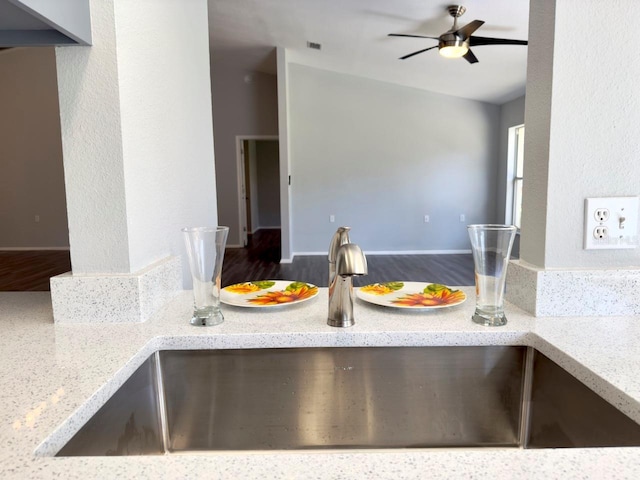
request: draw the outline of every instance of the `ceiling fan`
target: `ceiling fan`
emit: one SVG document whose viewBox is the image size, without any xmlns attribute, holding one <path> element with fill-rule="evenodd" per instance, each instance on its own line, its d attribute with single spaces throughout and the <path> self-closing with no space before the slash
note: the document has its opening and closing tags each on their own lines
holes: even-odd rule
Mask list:
<svg viewBox="0 0 640 480">
<path fill-rule="evenodd" d="M 404 60 L 413 56 L 433 49 L 438 48 L 441 55 L 448 58 L 456 58 L 463 57 L 470 63 L 476 63 L 479 61 L 469 47 L 488 45 L 527 45 L 528 41 L 474 36 L 472 34 L 486 22 L 479 20 L 475 20 L 462 27 L 458 28 L 456 20 L 466 12 L 466 7 L 459 5 L 451 5 L 446 8 L 453 19 L 453 24 L 452 28 L 438 37 L 406 34 L 389 34 L 389 36 L 423 38 L 438 40 L 438 45 L 427 48 L 411 53 L 399 58 Z"/>
</svg>

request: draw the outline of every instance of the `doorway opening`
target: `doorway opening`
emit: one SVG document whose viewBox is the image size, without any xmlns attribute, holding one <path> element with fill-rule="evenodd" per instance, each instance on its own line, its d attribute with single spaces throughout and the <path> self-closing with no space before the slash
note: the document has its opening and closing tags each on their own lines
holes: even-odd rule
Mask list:
<svg viewBox="0 0 640 480">
<path fill-rule="evenodd" d="M 279 263 L 281 259 L 281 224 L 280 201 L 280 175 L 279 142 L 277 136 L 236 136 L 238 164 L 239 220 L 241 244 L 250 251 L 252 259 L 273 263 Z"/>
<path fill-rule="evenodd" d="M 50 291 L 50 277 L 71 271 L 69 232 L 64 175 L 55 47 L 30 47 L 0 49 L 0 124 L 0 216 L 3 225 L 0 231 L 0 291 Z"/>
</svg>

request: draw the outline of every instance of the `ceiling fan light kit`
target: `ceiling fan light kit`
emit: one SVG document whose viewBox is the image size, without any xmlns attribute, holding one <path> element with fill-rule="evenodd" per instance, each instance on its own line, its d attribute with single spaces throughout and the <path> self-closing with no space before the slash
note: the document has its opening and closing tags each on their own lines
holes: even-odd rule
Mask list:
<svg viewBox="0 0 640 480">
<path fill-rule="evenodd" d="M 479 62 L 470 48 L 471 46 L 492 45 L 527 45 L 528 41 L 471 36 L 473 33 L 485 23 L 480 20 L 475 20 L 462 27 L 458 28 L 457 23 L 457 19 L 466 12 L 466 7 L 459 5 L 450 5 L 446 9 L 453 18 L 453 24 L 452 28 L 438 37 L 407 34 L 389 34 L 389 36 L 424 38 L 438 40 L 438 45 L 430 47 L 411 53 L 399 58 L 404 60 L 421 53 L 437 48 L 441 56 L 448 58 L 464 58 L 471 64 Z"/>
<path fill-rule="evenodd" d="M 460 38 L 453 34 L 444 34 L 440 40 L 438 46 L 440 55 L 447 58 L 457 58 L 462 57 L 468 52 L 469 48 L 468 41 L 460 39 Z"/>
</svg>

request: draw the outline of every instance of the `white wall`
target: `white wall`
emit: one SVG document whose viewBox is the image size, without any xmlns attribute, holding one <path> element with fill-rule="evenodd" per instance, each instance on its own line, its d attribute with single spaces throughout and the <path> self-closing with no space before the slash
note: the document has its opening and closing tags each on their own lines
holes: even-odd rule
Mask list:
<svg viewBox="0 0 640 480">
<path fill-rule="evenodd" d="M 93 0 L 91 5 L 94 46 L 57 48 L 57 55 L 62 135 L 69 216 L 72 267 L 74 273 L 132 273 L 165 256 L 182 254 L 184 246 L 179 227 L 187 225 L 217 224 L 217 216 L 211 112 L 208 43 L 207 4 L 205 0 L 171 0 L 130 2 L 126 0 Z M 184 279 L 190 277 L 184 261 Z"/>
<path fill-rule="evenodd" d="M 189 0 L 135 1 L 122 0 L 117 3 L 116 14 L 118 68 L 122 122 L 123 153 L 125 160 L 125 175 L 130 252 L 133 272 L 168 254 L 180 254 L 183 250 L 181 228 L 187 225 L 217 224 L 217 214 L 208 37 L 207 4 L 205 0 Z"/>
<path fill-rule="evenodd" d="M 0 52 L 0 248 L 26 248 L 69 247 L 69 240 L 65 195 L 56 73 L 55 54 L 53 48 L 15 48 Z M 40 222 L 34 221 L 37 214 Z"/>
<path fill-rule="evenodd" d="M 326 252 L 332 234 L 339 225 L 352 226 L 352 240 L 368 251 L 468 250 L 469 244 L 466 224 L 495 222 L 496 202 L 497 145 L 500 107 L 494 105 L 445 96 L 371 80 L 289 64 L 290 126 L 293 229 L 293 252 Z M 430 215 L 431 223 L 423 223 L 424 214 Z M 329 214 L 335 214 L 336 223 L 329 223 Z M 467 217 L 462 223 L 458 218 L 462 213 Z"/>
<path fill-rule="evenodd" d="M 276 76 L 258 72 L 251 73 L 225 68 L 216 69 L 215 56 L 212 61 L 211 75 L 213 98 L 213 113 L 216 165 L 216 177 L 219 223 L 230 227 L 228 245 L 240 246 L 236 142 L 236 135 L 278 135 L 278 110 L 277 81 Z"/>
<path fill-rule="evenodd" d="M 289 74 L 288 51 L 282 47 L 278 47 L 276 51 L 277 71 L 278 117 L 280 169 L 281 229 L 281 263 L 291 262 L 293 258 L 292 247 L 291 191 L 290 181 L 291 161 L 290 155 L 289 114 L 290 106 L 289 83 Z"/>
<path fill-rule="evenodd" d="M 115 30 L 114 23 L 114 0 L 94 1 L 91 4 L 92 30 L 94 45 L 90 47 L 57 48 L 56 53 L 61 129 L 72 269 L 73 273 L 130 273 L 123 164 Z"/>
<path fill-rule="evenodd" d="M 640 57 L 613 47 L 618 32 L 633 30 L 640 22 L 640 13 L 634 0 L 619 0 L 614 8 L 607 2 L 588 1 L 577 10 L 572 2 L 551 1 L 531 3 L 527 95 L 526 101 L 525 174 L 521 259 L 538 266 L 550 268 L 579 268 L 626 267 L 640 265 L 640 248 L 629 250 L 583 250 L 584 198 L 604 196 L 640 196 L 640 97 L 637 84 L 640 77 Z"/>
<path fill-rule="evenodd" d="M 249 232 L 253 233 L 255 231 L 259 228 L 258 187 L 258 174 L 256 154 L 256 140 L 250 140 L 245 142 L 249 148 L 249 174 L 250 188 L 249 192 L 250 196 L 251 214 L 251 225 L 247 226 Z"/>
</svg>

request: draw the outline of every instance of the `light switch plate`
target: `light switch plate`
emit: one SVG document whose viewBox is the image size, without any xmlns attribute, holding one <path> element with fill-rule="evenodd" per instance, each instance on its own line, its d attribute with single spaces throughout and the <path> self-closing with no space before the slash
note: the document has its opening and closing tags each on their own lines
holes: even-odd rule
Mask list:
<svg viewBox="0 0 640 480">
<path fill-rule="evenodd" d="M 585 199 L 584 244 L 584 249 L 625 249 L 636 248 L 640 242 L 638 234 L 638 220 L 640 201 L 640 197 L 603 197 L 599 198 L 589 198 Z"/>
</svg>

